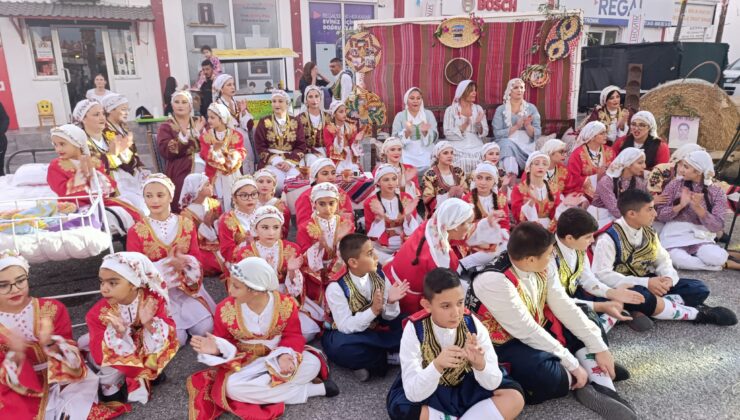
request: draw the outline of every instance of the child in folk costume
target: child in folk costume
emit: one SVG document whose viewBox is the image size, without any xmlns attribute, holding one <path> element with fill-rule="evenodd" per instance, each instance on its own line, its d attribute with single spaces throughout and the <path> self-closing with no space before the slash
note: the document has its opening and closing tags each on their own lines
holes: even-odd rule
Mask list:
<svg viewBox="0 0 740 420">
<path fill-rule="evenodd" d="M 457 273 L 448 269 L 436 268 L 427 274 L 424 281 L 424 296 L 421 301 L 423 309 L 411 316 L 403 329 L 400 348 L 401 372 L 393 384 L 387 396 L 388 413 L 391 419 L 515 419 L 525 406 L 522 388 L 500 370 L 496 353 L 486 327 L 464 307 L 465 293 Z"/>
<path fill-rule="evenodd" d="M 600 229 L 621 216 L 617 205 L 618 199 L 623 192 L 632 189 L 646 190 L 646 182 L 643 177 L 645 166 L 645 155 L 642 150 L 634 148 L 627 148 L 621 152 L 611 164 L 606 172 L 606 176 L 602 177 L 597 184 L 596 191 L 592 204 L 589 208 L 589 212 L 597 219 Z"/>
<path fill-rule="evenodd" d="M 247 153 L 244 144 L 244 139 L 241 133 L 233 129 L 233 121 L 228 109 L 223 105 L 216 102 L 207 107 L 209 130 L 202 134 L 200 138 L 200 156 L 206 163 L 205 173 L 209 178 L 214 187 L 216 196 L 220 202 L 225 212 L 232 209 L 232 199 L 230 192 L 235 181 L 239 176 L 239 171 Z"/>
<path fill-rule="evenodd" d="M 254 171 L 255 161 L 253 142 L 249 134 L 253 128 L 254 122 L 253 117 L 249 111 L 246 99 L 236 100 L 234 97 L 236 93 L 236 87 L 234 79 L 231 75 L 225 74 L 219 74 L 213 81 L 212 87 L 213 91 L 213 103 L 220 105 L 225 109 L 230 117 L 230 122 L 229 127 L 236 131 L 242 136 L 244 148 L 249 151 L 242 159 L 245 173 L 251 173 Z M 209 120 L 209 127 L 211 123 Z"/>
<path fill-rule="evenodd" d="M 355 125 L 347 121 L 347 109 L 343 102 L 334 100 L 330 106 L 331 123 L 324 127 L 324 143 L 327 155 L 337 166 L 337 170 L 341 173 L 347 170 L 354 172 L 360 171 L 359 158 L 362 154 L 362 147 L 361 142 L 364 136 L 364 131 L 358 131 Z"/>
<path fill-rule="evenodd" d="M 98 393 L 98 377 L 88 369 L 73 338 L 70 318 L 65 306 L 57 300 L 31 297 L 29 293 L 29 263 L 15 252 L 6 250 L 0 253 L 0 402 L 0 414 L 3 418 L 34 419 L 82 419 L 91 418 L 110 419 L 130 410 L 130 406 L 112 403 L 108 405 L 97 403 Z"/>
<path fill-rule="evenodd" d="M 191 219 L 171 213 L 170 206 L 174 190 L 174 183 L 162 174 L 152 174 L 146 180 L 144 186 L 144 197 L 151 214 L 130 229 L 127 236 L 127 251 L 141 253 L 147 256 L 155 265 L 167 283 L 169 300 L 168 309 L 176 325 L 178 341 L 184 346 L 188 335 L 201 335 L 213 328 L 212 314 L 215 309 L 215 303 L 203 286 L 203 273 L 197 232 Z"/>
<path fill-rule="evenodd" d="M 421 90 L 415 86 L 405 92 L 403 100 L 405 109 L 397 113 L 392 123 L 392 136 L 398 137 L 402 142 L 402 146 L 404 150 L 403 163 L 414 167 L 421 171 L 425 171 L 430 166 L 432 149 L 439 136 L 436 119 L 433 113 L 425 108 Z"/>
<path fill-rule="evenodd" d="M 402 163 L 403 145 L 402 141 L 398 138 L 394 137 L 390 137 L 385 140 L 381 146 L 380 151 L 385 158 L 386 164 L 392 166 L 397 170 L 399 177 L 398 181 L 399 185 L 399 192 L 407 194 L 413 198 L 417 198 L 421 196 L 419 187 L 418 172 L 416 167 L 408 164 Z M 377 173 L 377 166 L 375 170 Z"/>
<path fill-rule="evenodd" d="M 473 187 L 470 192 L 463 197 L 463 201 L 473 204 L 475 229 L 465 243 L 471 254 L 478 252 L 482 259 L 474 265 L 484 265 L 489 262 L 504 249 L 509 236 L 510 224 L 510 214 L 506 195 L 497 189 L 499 172 L 498 168 L 489 162 L 485 161 L 478 164 L 473 174 Z"/>
<path fill-rule="evenodd" d="M 251 242 L 253 238 L 251 234 L 252 217 L 258 206 L 258 198 L 259 194 L 256 183 L 251 176 L 245 175 L 236 180 L 232 186 L 232 197 L 235 204 L 233 209 L 223 214 L 219 220 L 217 229 L 221 255 L 225 262 L 230 263 L 235 263 L 239 261 L 236 257 L 236 248 L 243 244 Z"/>
<path fill-rule="evenodd" d="M 449 141 L 440 141 L 434 146 L 433 153 L 433 160 L 431 168 L 423 175 L 422 195 L 427 210 L 427 218 L 430 217 L 437 207 L 449 198 L 462 198 L 466 192 L 465 177 L 463 170 L 453 165 L 455 149 Z"/>
<path fill-rule="evenodd" d="M 124 222 L 124 228 L 132 226 L 136 221 L 141 219 L 142 215 L 131 203 L 116 197 L 116 182 L 106 174 L 99 160 L 91 157 L 87 142 L 87 136 L 82 129 L 70 123 L 50 129 L 51 141 L 58 156 L 51 161 L 47 173 L 47 183 L 54 193 L 63 201 L 74 203 L 77 207 L 90 205 L 90 200 L 84 197 L 101 188 L 106 206 L 122 208 L 125 212 L 116 214 L 128 216 Z"/>
<path fill-rule="evenodd" d="M 491 142 L 484 145 L 481 151 L 482 161 L 491 163 L 494 167 L 498 168 L 498 179 L 497 188 L 503 193 L 509 193 L 515 177 L 510 174 L 507 174 L 505 170 L 499 166 L 501 155 L 501 149 L 497 142 Z"/>
<path fill-rule="evenodd" d="M 166 365 L 174 358 L 179 346 L 175 323 L 168 313 L 167 306 L 169 301 L 166 283 L 153 263 L 144 255 L 137 252 L 118 252 L 104 257 L 99 271 L 100 289 L 102 297 L 86 314 L 86 323 L 89 329 L 89 337 L 84 337 L 89 343 L 91 362 L 98 371 L 103 398 L 107 400 L 135 401 L 145 404 L 150 397 L 151 382 L 161 376 Z"/>
<path fill-rule="evenodd" d="M 126 125 L 129 113 L 129 101 L 125 96 L 118 94 L 107 95 L 102 104 L 106 115 L 106 124 L 103 130 L 103 137 L 109 144 L 114 141 L 124 142 L 128 147 L 123 150 L 116 156 L 109 155 L 109 164 L 108 168 L 111 170 L 117 170 L 116 174 L 119 175 L 124 172 L 131 176 L 131 181 L 135 187 L 139 187 L 141 180 L 149 174 L 149 171 L 145 169 L 137 152 L 136 146 L 133 137 L 133 133 L 129 131 Z"/>
<path fill-rule="evenodd" d="M 305 88 L 304 99 L 305 108 L 298 119 L 303 126 L 303 130 L 306 141 L 306 153 L 300 165 L 310 167 L 316 159 L 326 157 L 326 149 L 324 143 L 324 127 L 330 123 L 331 119 L 328 113 L 324 112 L 324 96 L 323 91 L 319 86 L 311 85 Z"/>
<path fill-rule="evenodd" d="M 662 193 L 666 196 L 667 202 L 658 207 L 657 220 L 666 223 L 660 233 L 661 244 L 667 249 L 675 266 L 680 269 L 720 271 L 723 266 L 738 269 L 740 264 L 728 260 L 728 252 L 713 241 L 718 233 L 722 231 L 727 210 L 727 198 L 723 190 L 714 183 L 714 166 L 711 157 L 706 151 L 698 150 L 688 154 L 679 163 L 682 167 L 682 178 L 677 178 L 671 181 Z"/>
<path fill-rule="evenodd" d="M 364 204 L 364 214 L 367 227 L 367 234 L 372 240 L 374 246 L 379 255 L 382 264 L 386 263 L 399 248 L 405 239 L 413 234 L 420 224 L 421 220 L 416 211 L 416 205 L 419 201 L 405 192 L 398 193 L 398 181 L 399 175 L 395 167 L 388 164 L 382 164 L 376 169 L 375 176 L 376 194 L 368 198 Z"/>
<path fill-rule="evenodd" d="M 567 157 L 567 145 L 562 141 L 558 139 L 551 139 L 544 143 L 540 150 L 543 153 L 548 155 L 550 159 L 550 165 L 546 174 L 546 182 L 548 183 L 550 190 L 553 194 L 562 194 L 564 190 L 568 172 L 564 164 Z"/>
<path fill-rule="evenodd" d="M 547 171 L 550 165 L 549 155 L 536 151 L 529 155 L 525 167 L 525 176 L 521 183 L 514 188 L 511 195 L 511 208 L 515 222 L 534 221 L 551 230 L 555 231 L 555 222 L 560 213 L 568 206 L 572 204 L 570 198 L 567 204 L 561 202 L 561 195 L 552 193 L 546 179 Z"/>
<path fill-rule="evenodd" d="M 303 126 L 298 119 L 289 115 L 288 108 L 291 99 L 284 90 L 273 90 L 271 97 L 272 105 L 272 113 L 260 120 L 256 127 L 254 135 L 255 149 L 259 159 L 258 168 L 265 169 L 273 173 L 277 180 L 277 188 L 281 191 L 285 179 L 295 177 L 299 175 L 298 167 L 306 152 L 306 145 Z"/>
<path fill-rule="evenodd" d="M 217 222 L 222 214 L 220 203 L 213 197 L 213 188 L 207 176 L 201 172 L 188 175 L 185 179 L 181 192 L 179 207 L 181 211 L 180 215 L 185 218 L 190 219 L 196 229 L 200 254 L 199 259 L 204 272 L 204 276 L 220 275 L 224 270 L 224 262 L 219 252 L 220 248 L 217 230 Z"/>
<path fill-rule="evenodd" d="M 291 214 L 286 202 L 282 199 L 275 196 L 277 188 L 277 179 L 271 171 L 264 169 L 259 169 L 253 176 L 257 186 L 259 194 L 258 201 L 258 207 L 269 206 L 273 206 L 277 208 L 282 212 L 284 221 L 282 231 L 282 238 L 286 240 L 290 229 L 290 224 Z"/>
<path fill-rule="evenodd" d="M 232 279 L 229 283 L 229 296 L 217 306 L 214 334 L 193 338 L 191 345 L 198 354 L 198 361 L 212 367 L 194 374 L 188 379 L 187 386 L 189 397 L 190 417 L 198 420 L 215 419 L 225 412 L 229 412 L 241 418 L 272 419 L 282 415 L 286 404 L 303 404 L 311 397 L 320 396 L 333 397 L 339 394 L 339 388 L 328 377 L 328 367 L 321 354 L 307 345 L 301 334 L 298 305 L 293 298 L 278 292 L 279 283 L 275 271 L 264 259 L 249 257 L 230 267 Z M 313 383 L 316 378 L 324 382 Z"/>
<path fill-rule="evenodd" d="M 306 259 L 306 263 L 304 268 L 305 280 L 304 284 L 306 297 L 322 307 L 324 302 L 324 291 L 327 284 L 336 277 L 343 267 L 343 263 L 338 253 L 338 245 L 340 240 L 348 234 L 354 232 L 354 224 L 348 219 L 337 214 L 339 196 L 337 187 L 331 183 L 322 183 L 312 187 L 311 198 L 314 208 L 314 213 L 311 218 L 299 226 L 296 241 Z"/>
<path fill-rule="evenodd" d="M 661 194 L 669 183 L 674 179 L 678 177 L 683 177 L 683 169 L 685 165 L 680 164 L 688 154 L 693 152 L 705 149 L 697 144 L 693 143 L 683 145 L 675 150 L 672 154 L 668 163 L 657 164 L 650 173 L 647 178 L 647 190 L 654 195 Z"/>
<path fill-rule="evenodd" d="M 383 267 L 385 275 L 393 283 L 404 281 L 409 281 L 410 290 L 400 303 L 402 313 L 409 314 L 415 313 L 421 309 L 420 302 L 422 295 L 425 274 L 437 267 L 448 268 L 457 272 L 461 264 L 465 267 L 473 267 L 475 263 L 469 263 L 465 260 L 469 265 L 464 265 L 452 247 L 451 242 L 458 241 L 466 241 L 473 227 L 474 213 L 472 205 L 456 198 L 451 198 L 442 203 L 432 217 L 422 224 L 403 244 L 392 260 Z"/>
<path fill-rule="evenodd" d="M 295 202 L 296 220 L 296 225 L 299 226 L 311 218 L 313 212 L 313 208 L 310 196 L 312 187 L 318 184 L 326 182 L 336 183 L 337 179 L 336 174 L 336 166 L 332 160 L 328 158 L 319 158 L 314 161 L 310 168 L 309 178 L 311 188 L 307 188 L 299 197 Z M 344 190 L 338 189 L 339 195 L 337 212 L 354 223 L 354 211 L 352 206 L 352 202 Z"/>
<path fill-rule="evenodd" d="M 277 274 L 279 282 L 279 292 L 293 297 L 302 304 L 300 315 L 301 329 L 306 341 L 310 342 L 320 330 L 315 319 L 323 323 L 323 309 L 304 300 L 304 279 L 300 270 L 303 265 L 303 256 L 297 244 L 281 239 L 282 226 L 284 222 L 283 213 L 274 206 L 263 206 L 256 210 L 251 221 L 253 241 L 242 245 L 235 252 L 235 261 L 240 261 L 248 257 L 260 257 L 269 263 Z"/>
<path fill-rule="evenodd" d="M 662 245 L 656 233 L 651 227 L 656 217 L 653 197 L 645 191 L 637 189 L 630 189 L 621 194 L 618 201 L 618 206 L 622 216 L 600 233 L 595 247 L 592 270 L 601 281 L 611 287 L 627 287 L 645 296 L 645 301 L 640 304 L 624 305 L 633 318 L 645 316 L 660 320 L 689 320 L 699 324 L 708 323 L 719 325 L 733 325 L 737 323 L 737 316 L 727 308 L 706 306 L 704 302 L 709 295 L 709 290 L 703 282 L 698 280 L 680 278 L 673 266 L 670 254 Z"/>
<path fill-rule="evenodd" d="M 583 193 L 588 199 L 593 199 L 598 181 L 603 177 L 616 154 L 611 147 L 607 146 L 607 130 L 603 123 L 593 120 L 580 130 L 574 148 L 568 160 L 568 174 L 564 194 Z"/>
<path fill-rule="evenodd" d="M 339 250 L 348 272 L 328 285 L 326 293 L 328 306 L 331 312 L 332 324 L 331 329 L 327 329 L 322 337 L 322 347 L 330 360 L 339 365 L 354 371 L 354 376 L 362 382 L 366 381 L 372 376 L 384 376 L 387 371 L 389 360 L 398 353 L 401 334 L 401 322 L 399 302 L 405 295 L 408 289 L 408 282 L 397 282 L 392 285 L 378 268 L 378 260 L 372 241 L 365 234 L 348 234 L 340 241 Z"/>
<path fill-rule="evenodd" d="M 607 419 L 638 419 L 633 407 L 616 392 L 613 381 L 616 377 L 614 360 L 597 324 L 591 321 L 566 293 L 561 284 L 558 271 L 548 269 L 553 251 L 554 235 L 537 222 L 522 222 L 512 231 L 505 254 L 473 279 L 466 301 L 466 306 L 477 315 L 488 329 L 500 361 L 510 367 L 511 375 L 524 388 L 526 403 L 534 404 L 566 396 L 572 388 L 577 400 Z"/>
<path fill-rule="evenodd" d="M 164 173 L 172 180 L 176 187 L 176 191 L 173 203 L 173 212 L 180 212 L 179 202 L 185 178 L 192 173 L 203 173 L 205 169 L 205 162 L 199 153 L 200 149 L 200 136 L 205 126 L 206 121 L 203 116 L 193 118 L 193 98 L 188 90 L 176 90 L 171 97 L 172 113 L 169 117 L 167 122 L 160 125 L 157 132 L 157 149 L 159 154 L 166 162 Z"/>
</svg>

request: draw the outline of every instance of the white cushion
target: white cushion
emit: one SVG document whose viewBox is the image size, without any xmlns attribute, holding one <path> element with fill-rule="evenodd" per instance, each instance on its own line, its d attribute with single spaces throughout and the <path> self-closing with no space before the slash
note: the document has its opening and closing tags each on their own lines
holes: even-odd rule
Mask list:
<svg viewBox="0 0 740 420">
<path fill-rule="evenodd" d="M 47 175 L 49 164 L 39 163 L 31 163 L 29 164 L 25 164 L 18 168 L 14 174 L 12 180 L 12 185 L 16 187 L 27 186 L 32 186 L 47 185 Z"/>
</svg>

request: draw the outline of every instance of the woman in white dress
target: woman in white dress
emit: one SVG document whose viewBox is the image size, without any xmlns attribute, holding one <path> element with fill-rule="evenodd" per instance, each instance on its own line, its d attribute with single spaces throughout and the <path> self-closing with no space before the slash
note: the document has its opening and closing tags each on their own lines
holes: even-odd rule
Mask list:
<svg viewBox="0 0 740 420">
<path fill-rule="evenodd" d="M 481 106 L 475 103 L 477 96 L 477 84 L 471 80 L 465 80 L 458 84 L 452 105 L 446 109 L 444 119 L 444 129 L 445 139 L 450 142 L 455 150 L 455 156 L 454 165 L 460 168 L 467 173 L 472 172 L 481 160 L 481 149 L 488 134 L 488 127 L 485 112 Z"/>
<path fill-rule="evenodd" d="M 253 117 L 247 108 L 247 101 L 243 100 L 237 101 L 234 97 L 236 93 L 236 88 L 233 76 L 224 73 L 219 75 L 214 79 L 213 84 L 214 98 L 213 102 L 223 105 L 227 108 L 234 122 L 234 128 L 242 134 L 247 151 L 247 155 L 243 163 L 242 173 L 247 174 L 253 173 L 255 169 L 256 157 L 255 150 L 250 132 L 254 123 Z"/>
<path fill-rule="evenodd" d="M 497 108 L 492 122 L 495 140 L 501 147 L 501 154 L 504 168 L 507 173 L 517 175 L 523 169 L 530 154 L 536 149 L 536 139 L 540 137 L 541 133 L 540 115 L 536 107 L 524 99 L 525 89 L 525 82 L 519 78 L 514 78 L 509 81 L 503 97 L 503 104 Z"/>
<path fill-rule="evenodd" d="M 437 129 L 437 122 L 432 112 L 425 109 L 422 94 L 419 88 L 411 87 L 404 95 L 404 110 L 396 114 L 392 127 L 392 134 L 403 141 L 403 163 L 416 167 L 421 173 L 430 167 L 432 150 L 439 136 Z"/>
</svg>

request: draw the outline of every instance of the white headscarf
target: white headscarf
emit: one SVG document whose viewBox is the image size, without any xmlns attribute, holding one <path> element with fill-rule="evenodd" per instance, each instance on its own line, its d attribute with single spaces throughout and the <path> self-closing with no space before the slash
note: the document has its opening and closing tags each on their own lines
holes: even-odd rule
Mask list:
<svg viewBox="0 0 740 420">
<path fill-rule="evenodd" d="M 715 175 L 713 162 L 711 157 L 705 150 L 696 150 L 685 156 L 683 160 L 698 171 L 702 173 L 704 180 L 704 184 L 708 186 L 712 184 Z"/>
<path fill-rule="evenodd" d="M 600 94 L 600 104 L 605 107 L 609 96 L 611 92 L 616 91 L 620 91 L 619 87 L 614 85 L 610 85 L 602 89 L 602 90 Z"/>
<path fill-rule="evenodd" d="M 485 161 L 478 164 L 474 170 L 473 174 L 485 173 L 489 174 L 493 176 L 495 182 L 497 182 L 499 176 L 497 167 L 488 161 Z"/>
<path fill-rule="evenodd" d="M 262 292 L 269 291 L 274 291 L 278 289 L 279 285 L 277 274 L 272 266 L 265 260 L 259 257 L 248 257 L 229 267 L 231 278 L 244 284 L 249 288 L 253 290 Z"/>
<path fill-rule="evenodd" d="M 260 207 L 253 213 L 251 227 L 252 233 L 255 237 L 257 234 L 257 226 L 260 221 L 270 218 L 273 218 L 279 220 L 281 225 L 284 223 L 284 218 L 283 213 L 279 209 L 274 206 L 268 205 Z"/>
<path fill-rule="evenodd" d="M 319 158 L 312 163 L 310 167 L 310 183 L 316 182 L 316 178 L 319 172 L 322 168 L 330 166 L 336 169 L 336 166 L 332 160 L 328 158 Z"/>
<path fill-rule="evenodd" d="M 8 249 L 0 251 L 0 272 L 12 266 L 18 266 L 22 268 L 28 275 L 30 267 L 28 261 L 24 257 L 14 250 Z"/>
<path fill-rule="evenodd" d="M 607 130 L 606 126 L 602 122 L 598 121 L 591 121 L 582 128 L 579 133 L 575 144 L 574 149 L 579 146 L 587 143 L 597 135 L 602 132 L 606 132 Z"/>
<path fill-rule="evenodd" d="M 104 257 L 100 268 L 112 270 L 121 276 L 130 283 L 137 287 L 146 287 L 152 292 L 161 297 L 167 302 L 169 301 L 166 282 L 150 259 L 141 253 L 135 252 L 118 252 Z"/>
<path fill-rule="evenodd" d="M 74 146 L 82 150 L 83 155 L 91 155 L 87 143 L 87 135 L 83 129 L 76 125 L 72 124 L 66 124 L 61 126 L 52 128 L 50 131 L 51 137 L 60 137 Z"/>
<path fill-rule="evenodd" d="M 645 157 L 645 154 L 643 150 L 632 147 L 627 147 L 620 152 L 618 156 L 614 159 L 607 169 L 606 173 L 609 177 L 614 178 L 620 177 L 624 169 L 631 165 L 641 157 Z"/>
<path fill-rule="evenodd" d="M 268 170 L 263 168 L 256 171 L 253 175 L 253 179 L 256 181 L 261 178 L 266 177 L 272 179 L 273 183 L 277 185 L 277 180 L 275 176 L 272 172 Z"/>
<path fill-rule="evenodd" d="M 557 151 L 561 150 L 565 150 L 567 147 L 566 143 L 558 139 L 551 139 L 545 142 L 540 151 L 548 155 L 551 155 Z"/>
<path fill-rule="evenodd" d="M 522 84 L 526 87 L 525 82 L 520 78 L 514 78 L 508 81 L 503 97 L 504 107 L 503 115 L 505 123 L 507 127 L 512 127 L 512 112 L 511 108 L 510 99 L 511 92 L 513 88 L 514 83 L 518 82 Z M 523 116 L 527 116 L 527 110 L 528 104 L 524 98 L 522 98 L 522 102 L 520 110 L 520 114 Z"/>
<path fill-rule="evenodd" d="M 494 149 L 498 149 L 500 152 L 500 145 L 494 141 L 491 142 L 487 143 L 486 143 L 481 150 L 481 156 L 484 157 L 490 151 Z"/>
<path fill-rule="evenodd" d="M 222 73 L 215 78 L 212 85 L 214 93 L 216 93 L 216 97 L 221 97 L 221 90 L 224 86 L 229 80 L 233 80 L 233 76 L 228 74 Z"/>
<path fill-rule="evenodd" d="M 228 108 L 224 104 L 214 102 L 209 105 L 208 110 L 214 112 L 221 120 L 227 127 L 231 127 L 233 123 L 233 118 Z"/>
<path fill-rule="evenodd" d="M 289 103 L 290 101 L 290 96 L 284 90 L 278 89 L 273 89 L 271 92 L 271 100 L 277 98 L 275 97 L 280 97 L 284 99 L 285 101 Z"/>
<path fill-rule="evenodd" d="M 79 123 L 81 124 L 84 118 L 91 108 L 97 105 L 102 105 L 96 100 L 87 99 L 83 99 L 76 104 L 74 109 L 72 115 L 73 122 Z"/>
<path fill-rule="evenodd" d="M 170 198 L 174 198 L 175 186 L 171 179 L 165 175 L 161 173 L 153 173 L 148 176 L 145 180 L 142 187 L 142 191 L 150 184 L 155 183 L 163 185 L 167 189 L 170 194 Z"/>
<path fill-rule="evenodd" d="M 374 179 L 374 183 L 377 185 L 382 177 L 389 174 L 394 174 L 399 175 L 399 172 L 397 168 L 389 164 L 383 164 L 379 165 L 375 172 Z"/>
<path fill-rule="evenodd" d="M 402 148 L 403 148 L 403 143 L 401 139 L 397 137 L 389 137 L 381 144 L 380 149 L 381 156 L 382 155 L 386 155 L 387 150 L 391 147 L 394 146 L 398 146 Z"/>
<path fill-rule="evenodd" d="M 319 198 L 333 198 L 338 200 L 339 196 L 339 192 L 337 187 L 334 183 L 327 182 L 316 184 L 311 190 L 310 197 L 312 203 L 316 202 Z"/>
<path fill-rule="evenodd" d="M 324 94 L 323 90 L 319 87 L 315 85 L 310 85 L 305 88 L 303 99 L 303 111 L 306 111 L 308 108 L 307 103 L 307 99 L 309 92 L 313 91 L 318 92 L 320 97 L 319 102 L 319 109 L 324 111 Z"/>
<path fill-rule="evenodd" d="M 333 117 L 334 115 L 340 107 L 345 106 L 346 106 L 345 103 L 339 100 L 333 100 L 330 105 L 329 112 L 329 114 Z"/>
<path fill-rule="evenodd" d="M 182 90 L 178 89 L 172 94 L 171 99 L 171 104 L 177 96 L 184 96 L 191 106 L 192 108 L 193 102 L 192 94 L 188 91 L 186 90 Z"/>
<path fill-rule="evenodd" d="M 232 191 L 231 189 L 232 196 L 236 194 L 241 188 L 249 185 L 254 187 L 255 189 L 258 188 L 256 183 L 252 176 L 248 175 L 243 175 L 236 179 L 236 180 L 232 186 Z"/>
<path fill-rule="evenodd" d="M 670 158 L 669 163 L 674 164 L 679 162 L 685 158 L 689 154 L 695 151 L 704 151 L 705 149 L 697 144 L 693 143 L 689 143 L 683 145 L 675 150 L 672 154 Z"/>
<path fill-rule="evenodd" d="M 179 203 L 181 209 L 184 209 L 191 204 L 203 188 L 209 182 L 209 178 L 204 173 L 194 173 L 187 175 L 184 181 L 180 196 Z"/>
<path fill-rule="evenodd" d="M 124 105 L 129 103 L 128 99 L 123 95 L 119 94 L 112 94 L 105 97 L 102 104 L 106 113 L 108 114 L 120 106 Z"/>
<path fill-rule="evenodd" d="M 473 205 L 457 198 L 449 198 L 436 208 L 435 212 L 427 223 L 425 230 L 425 237 L 433 260 L 438 267 L 449 268 L 450 264 L 450 256 L 449 258 L 450 247 L 448 231 L 458 227 L 474 216 Z"/>
<path fill-rule="evenodd" d="M 438 159 L 439 156 L 443 150 L 450 149 L 454 149 L 453 145 L 449 141 L 443 140 L 442 141 L 438 141 L 435 145 L 433 149 L 432 154 L 435 159 Z"/>
<path fill-rule="evenodd" d="M 472 80 L 463 80 L 457 85 L 455 93 L 453 100 L 454 103 L 459 103 L 460 100 L 464 92 L 467 88 L 469 84 L 473 82 Z"/>
<path fill-rule="evenodd" d="M 528 158 L 525 165 L 525 172 L 530 172 L 530 168 L 535 159 L 542 158 L 544 158 L 547 162 L 548 168 L 550 164 L 550 159 L 549 155 L 544 153 L 540 151 L 536 151 L 532 153 L 531 153 Z"/>
<path fill-rule="evenodd" d="M 421 96 L 421 90 L 417 87 L 412 87 L 406 91 L 403 98 L 404 109 L 408 112 L 408 105 L 407 105 L 409 97 L 412 92 L 417 91 Z M 424 104 L 423 97 L 422 95 L 422 99 L 420 104 L 419 113 L 416 119 L 422 122 L 427 122 Z"/>
<path fill-rule="evenodd" d="M 658 138 L 657 129 L 657 124 L 654 116 L 651 112 L 647 111 L 639 111 L 633 115 L 632 120 L 633 121 L 637 119 L 643 121 L 649 125 L 649 132 L 650 136 L 654 138 Z"/>
</svg>

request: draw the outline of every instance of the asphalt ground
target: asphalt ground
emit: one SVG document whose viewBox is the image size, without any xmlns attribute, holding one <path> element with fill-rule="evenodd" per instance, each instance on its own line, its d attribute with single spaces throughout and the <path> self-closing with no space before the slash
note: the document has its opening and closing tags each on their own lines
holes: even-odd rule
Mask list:
<svg viewBox="0 0 740 420">
<path fill-rule="evenodd" d="M 634 405 L 641 419 L 740 419 L 740 326 L 720 327 L 683 322 L 659 321 L 651 331 L 638 334 L 625 325 L 618 325 L 608 334 L 615 359 L 630 370 L 632 378 L 616 385 L 618 392 Z M 387 392 L 399 369 L 395 368 L 384 378 L 360 384 L 347 370 L 332 365 L 331 376 L 340 387 L 341 395 L 331 399 L 320 397 L 310 399 L 306 404 L 286 407 L 285 419 L 386 419 L 385 400 Z M 185 383 L 187 376 L 205 367 L 196 361 L 195 354 L 189 346 L 184 346 L 166 369 L 167 381 L 154 389 L 152 398 L 146 405 L 134 404 L 132 412 L 123 418 L 155 420 L 186 419 L 188 409 Z M 97 289 L 97 271 L 102 257 L 32 265 L 31 273 L 32 295 L 49 296 Z M 740 313 L 740 274 L 725 270 L 720 272 L 681 272 L 682 277 L 703 279 L 712 290 L 707 304 L 725 306 Z M 598 417 L 571 396 L 535 406 L 527 406 L 520 417 L 524 419 L 592 419 Z M 73 324 L 84 323 L 84 316 L 98 297 L 63 299 L 69 309 Z M 226 296 L 226 291 L 217 279 L 209 278 L 205 283 L 210 294 L 218 302 Z M 76 337 L 86 332 L 85 326 L 75 329 Z M 733 237 L 735 246 L 740 242 L 740 233 Z"/>
</svg>

